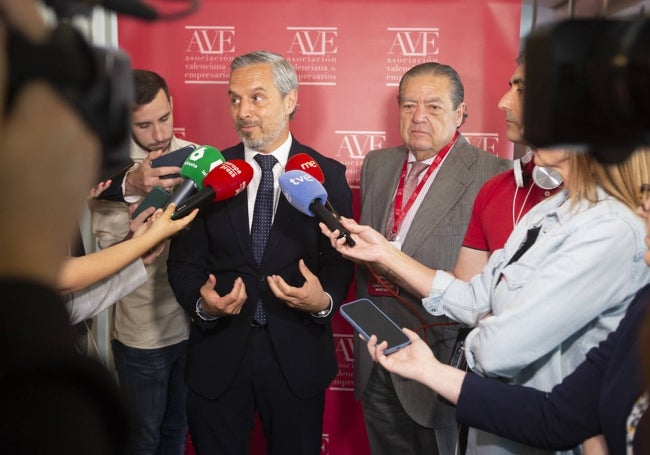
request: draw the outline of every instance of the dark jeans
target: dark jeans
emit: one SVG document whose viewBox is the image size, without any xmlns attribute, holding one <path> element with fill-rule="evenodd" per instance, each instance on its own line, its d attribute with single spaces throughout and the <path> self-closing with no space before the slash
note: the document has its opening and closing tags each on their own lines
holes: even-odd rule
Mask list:
<svg viewBox="0 0 650 455">
<path fill-rule="evenodd" d="M 119 381 L 129 397 L 134 413 L 135 426 L 129 453 L 136 454 L 183 455 L 187 429 L 186 406 L 187 390 L 184 380 L 186 341 L 174 345 L 156 349 L 139 349 L 126 346 L 118 341 L 113 339 L 112 344 L 114 359 Z"/>
</svg>

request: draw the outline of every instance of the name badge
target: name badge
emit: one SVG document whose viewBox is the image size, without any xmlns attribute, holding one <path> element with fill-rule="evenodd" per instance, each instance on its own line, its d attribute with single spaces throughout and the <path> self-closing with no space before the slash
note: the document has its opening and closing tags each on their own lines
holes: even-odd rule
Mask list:
<svg viewBox="0 0 650 455">
<path fill-rule="evenodd" d="M 381 278 L 382 282 L 377 280 L 374 275 L 370 275 L 369 278 L 368 287 L 367 291 L 369 296 L 394 296 L 395 294 L 399 294 L 399 286 L 389 281 L 382 275 L 377 275 Z"/>
</svg>

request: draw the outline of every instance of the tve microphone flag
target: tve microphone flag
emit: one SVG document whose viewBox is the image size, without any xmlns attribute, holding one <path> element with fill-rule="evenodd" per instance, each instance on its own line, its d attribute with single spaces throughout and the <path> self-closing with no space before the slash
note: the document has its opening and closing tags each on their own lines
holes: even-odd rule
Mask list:
<svg viewBox="0 0 650 455">
<path fill-rule="evenodd" d="M 328 195 L 322 184 L 309 174 L 303 171 L 297 170 L 294 170 L 283 173 L 279 178 L 279 185 L 281 190 L 288 202 L 302 213 L 315 218 L 324 223 L 331 231 L 338 230 L 340 234 L 339 238 L 345 237 L 346 243 L 350 246 L 356 245 L 349 231 L 341 225 L 340 221 L 324 206 L 327 200 Z"/>
</svg>

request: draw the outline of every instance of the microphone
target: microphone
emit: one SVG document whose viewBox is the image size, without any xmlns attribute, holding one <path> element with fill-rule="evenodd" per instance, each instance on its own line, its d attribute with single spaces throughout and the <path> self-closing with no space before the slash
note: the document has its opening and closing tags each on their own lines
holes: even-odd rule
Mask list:
<svg viewBox="0 0 650 455">
<path fill-rule="evenodd" d="M 325 224 L 332 231 L 339 229 L 339 238 L 345 237 L 347 244 L 352 247 L 356 242 L 352 239 L 351 234 L 329 210 L 323 205 L 326 203 L 328 195 L 321 183 L 305 171 L 297 170 L 292 170 L 283 173 L 279 178 L 279 185 L 283 194 L 290 204 L 301 212 L 309 216 L 314 217 Z"/>
<path fill-rule="evenodd" d="M 220 164 L 210 171 L 202 182 L 203 188 L 199 191 L 185 200 L 181 206 L 177 207 L 171 218 L 176 219 L 182 218 L 188 214 L 197 207 L 201 207 L 211 201 L 218 202 L 234 197 L 243 191 L 251 181 L 253 176 L 253 168 L 244 160 L 238 159 L 234 159 Z"/>
<path fill-rule="evenodd" d="M 288 158 L 285 168 L 285 171 L 300 170 L 306 172 L 322 184 L 325 182 L 325 177 L 323 171 L 315 160 L 309 155 L 305 153 L 299 153 Z"/>
<path fill-rule="evenodd" d="M 180 175 L 184 180 L 173 194 L 168 203 L 180 204 L 197 190 L 203 190 L 203 182 L 208 173 L 216 167 L 226 161 L 220 151 L 213 147 L 204 145 L 197 148 L 188 155 L 181 167 Z"/>
<path fill-rule="evenodd" d="M 311 156 L 306 153 L 299 153 L 292 156 L 288 159 L 285 167 L 285 171 L 298 170 L 304 171 L 313 177 L 323 185 L 325 181 L 325 177 L 323 171 L 315 160 Z M 338 214 L 329 200 L 327 200 L 325 205 L 336 218 L 340 218 Z"/>
</svg>

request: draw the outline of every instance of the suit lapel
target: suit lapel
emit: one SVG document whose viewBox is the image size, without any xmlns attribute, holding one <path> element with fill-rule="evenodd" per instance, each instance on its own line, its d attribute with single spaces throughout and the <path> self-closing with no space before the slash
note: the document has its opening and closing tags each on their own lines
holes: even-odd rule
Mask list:
<svg viewBox="0 0 650 455">
<path fill-rule="evenodd" d="M 471 179 L 467 172 L 467 168 L 475 158 L 473 154 L 463 153 L 467 143 L 461 136 L 457 144 L 445 160 L 429 189 L 415 216 L 402 246 L 403 251 L 410 255 L 415 254 L 422 244 L 446 217 L 464 193 L 467 187 L 471 183 Z"/>
<path fill-rule="evenodd" d="M 271 257 L 273 257 L 275 251 L 280 245 L 281 237 L 280 233 L 282 224 L 288 219 L 294 219 L 290 216 L 291 212 L 296 210 L 286 199 L 283 194 L 280 194 L 276 211 L 273 220 L 273 222 L 267 243 L 262 261 L 264 263 Z M 293 137 L 291 148 L 288 156 L 289 158 L 297 154 L 302 150 L 302 146 Z M 249 249 L 252 259 L 252 248 L 249 241 Z"/>
<path fill-rule="evenodd" d="M 395 168 L 401 170 L 407 155 L 407 150 L 403 147 L 388 152 L 374 167 L 366 172 L 373 174 L 368 177 L 385 183 L 372 185 L 374 194 L 364 195 L 364 199 L 371 201 L 387 201 L 379 206 L 370 203 L 365 209 L 372 210 L 370 219 L 364 221 L 368 224 L 381 227 L 379 231 L 383 234 L 392 206 L 392 201 L 400 176 L 400 171 L 395 172 Z"/>
<path fill-rule="evenodd" d="M 231 224 L 232 232 L 234 232 L 241 249 L 252 264 L 256 263 L 253 255 L 249 229 L 248 199 L 248 188 L 236 197 L 226 201 L 227 212 Z M 245 159 L 243 144 L 240 143 L 237 148 L 227 159 Z"/>
</svg>

